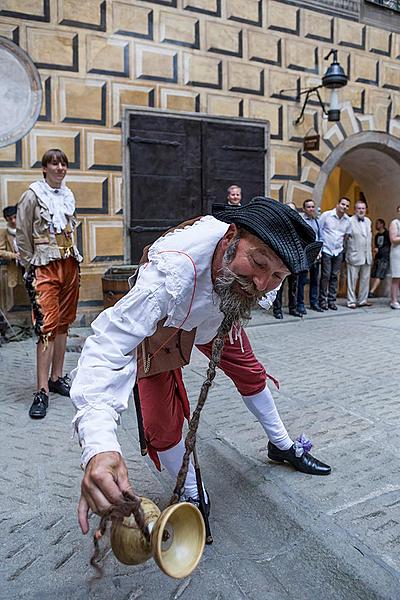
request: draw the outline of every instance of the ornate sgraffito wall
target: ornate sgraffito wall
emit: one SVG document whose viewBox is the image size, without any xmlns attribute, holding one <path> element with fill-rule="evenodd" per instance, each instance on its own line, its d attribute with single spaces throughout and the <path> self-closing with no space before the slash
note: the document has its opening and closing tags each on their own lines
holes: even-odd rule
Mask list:
<svg viewBox="0 0 400 600">
<path fill-rule="evenodd" d="M 63 147 L 71 160 L 68 183 L 76 195 L 79 221 L 79 242 L 85 258 L 82 270 L 81 304 L 88 305 L 98 302 L 101 297 L 101 275 L 111 262 L 123 262 L 124 230 L 122 175 L 121 106 L 126 105 L 268 120 L 271 125 L 271 194 L 278 200 L 301 202 L 312 194 L 322 164 L 337 145 L 350 135 L 363 131 L 382 131 L 400 136 L 400 38 L 398 34 L 358 22 L 359 2 L 282 2 L 271 0 L 84 0 L 2 0 L 0 7 L 0 35 L 11 38 L 28 52 L 40 71 L 44 96 L 40 119 L 29 135 L 15 145 L 0 150 L 0 194 L 2 206 L 16 202 L 29 183 L 40 176 L 40 157 L 48 147 Z M 330 124 L 321 119 L 321 109 L 314 103 L 308 105 L 303 123 L 298 127 L 293 124 L 301 109 L 296 99 L 298 89 L 318 84 L 327 66 L 324 57 L 332 47 L 339 49 L 339 59 L 350 78 L 341 95 L 345 101 L 340 124 Z M 303 153 L 302 138 L 310 129 L 319 131 L 323 138 L 319 152 Z"/>
</svg>

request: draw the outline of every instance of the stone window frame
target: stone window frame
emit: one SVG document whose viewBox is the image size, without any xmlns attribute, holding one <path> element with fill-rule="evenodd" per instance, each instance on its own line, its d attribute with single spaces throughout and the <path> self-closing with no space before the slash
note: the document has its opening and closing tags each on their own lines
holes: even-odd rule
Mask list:
<svg viewBox="0 0 400 600">
<path fill-rule="evenodd" d="M 382 8 L 397 12 L 400 12 L 400 0 L 364 0 L 368 3 L 380 6 Z"/>
<path fill-rule="evenodd" d="M 360 5 L 363 0 L 280 0 L 282 3 L 322 13 L 358 21 L 360 14 Z"/>
<path fill-rule="evenodd" d="M 347 19 L 355 21 L 393 32 L 400 33 L 400 0 L 399 3 L 399 11 L 394 10 L 387 6 L 378 4 L 378 0 L 279 0 L 284 4 L 295 6 L 325 14 Z"/>
<path fill-rule="evenodd" d="M 397 2 L 398 6 L 398 10 L 394 10 L 387 6 L 380 4 L 379 5 L 377 0 L 364 0 L 361 2 L 360 19 L 362 23 L 393 32 L 400 33 L 400 2 Z"/>
</svg>

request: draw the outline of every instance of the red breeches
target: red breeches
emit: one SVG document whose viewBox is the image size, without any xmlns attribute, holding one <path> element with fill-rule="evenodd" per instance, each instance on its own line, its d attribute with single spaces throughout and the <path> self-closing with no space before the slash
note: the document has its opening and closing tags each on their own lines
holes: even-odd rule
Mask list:
<svg viewBox="0 0 400 600">
<path fill-rule="evenodd" d="M 32 314 L 35 330 L 42 341 L 53 340 L 56 335 L 67 333 L 69 326 L 75 321 L 79 292 L 79 268 L 78 263 L 73 256 L 65 259 L 53 261 L 46 265 L 35 267 L 33 283 L 35 298 Z"/>
<path fill-rule="evenodd" d="M 167 450 L 178 444 L 182 437 L 182 430 L 184 419 L 188 419 L 190 415 L 190 408 L 180 369 L 141 379 L 138 384 L 143 417 L 144 428 L 149 454 L 159 470 L 160 466 L 157 451 Z M 236 340 L 232 345 L 228 340 L 224 347 L 219 367 L 233 382 L 241 395 L 246 396 L 257 394 L 265 388 L 267 375 L 264 368 L 255 357 L 246 333 L 242 329 L 242 351 L 240 340 Z M 196 347 L 209 358 L 211 354 L 212 342 L 207 343 Z"/>
</svg>

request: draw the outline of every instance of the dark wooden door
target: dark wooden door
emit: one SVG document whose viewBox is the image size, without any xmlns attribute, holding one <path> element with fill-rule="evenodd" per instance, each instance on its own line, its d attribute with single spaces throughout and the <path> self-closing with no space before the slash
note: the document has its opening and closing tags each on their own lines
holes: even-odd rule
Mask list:
<svg viewBox="0 0 400 600">
<path fill-rule="evenodd" d="M 265 128 L 221 121 L 202 121 L 202 172 L 203 194 L 205 193 L 205 206 L 207 213 L 211 213 L 212 203 L 225 203 L 227 194 L 227 188 L 234 183 L 242 187 L 242 203 L 245 204 L 253 197 L 265 194 L 265 181 L 266 141 Z"/>
<path fill-rule="evenodd" d="M 177 118 L 167 118 L 151 115 L 132 115 L 130 122 L 130 135 L 128 141 L 130 149 L 130 182 L 131 216 L 130 226 L 131 244 L 131 262 L 137 263 L 141 256 L 143 246 L 154 241 L 162 232 L 180 222 L 202 213 L 201 176 L 201 121 Z"/>
<path fill-rule="evenodd" d="M 265 190 L 265 164 L 266 142 L 265 126 L 252 126 L 230 121 L 157 115 L 152 113 L 131 113 L 129 117 L 130 214 L 131 263 L 136 264 L 141 256 L 143 247 L 152 242 L 166 230 L 183 221 L 202 214 L 211 214 L 212 204 L 225 202 L 227 187 L 234 183 L 242 187 L 245 202 L 255 195 L 263 195 Z"/>
</svg>

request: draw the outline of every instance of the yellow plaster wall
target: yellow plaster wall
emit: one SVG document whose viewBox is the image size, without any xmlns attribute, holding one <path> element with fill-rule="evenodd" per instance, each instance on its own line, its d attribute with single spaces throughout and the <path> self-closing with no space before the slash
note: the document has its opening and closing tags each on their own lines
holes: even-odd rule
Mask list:
<svg viewBox="0 0 400 600">
<path fill-rule="evenodd" d="M 68 179 L 77 197 L 80 242 L 85 258 L 82 268 L 81 304 L 90 306 L 101 299 L 101 275 L 110 264 L 123 262 L 123 223 L 121 119 L 121 105 L 127 105 L 270 120 L 271 129 L 271 195 L 279 201 L 293 201 L 300 206 L 304 198 L 311 196 L 322 163 L 345 138 L 361 131 L 386 131 L 398 137 L 400 133 L 400 47 L 398 35 L 331 14 L 306 9 L 293 3 L 269 0 L 3 0 L 0 4 L 0 35 L 12 39 L 28 52 L 39 69 L 43 84 L 44 99 L 40 119 L 32 131 L 18 144 L 0 150 L 0 207 L 15 202 L 29 183 L 40 176 L 40 156 L 46 148 L 59 146 L 68 153 L 71 163 Z M 350 77 L 341 97 L 345 103 L 340 127 L 322 120 L 320 107 L 308 104 L 303 123 L 296 127 L 293 123 L 301 110 L 296 98 L 298 89 L 318 84 L 327 66 L 324 57 L 333 46 L 339 50 L 339 59 Z M 321 150 L 311 154 L 303 153 L 302 138 L 312 127 L 322 135 Z M 334 174 L 327 188 L 324 206 L 331 205 L 338 189 Z"/>
</svg>

